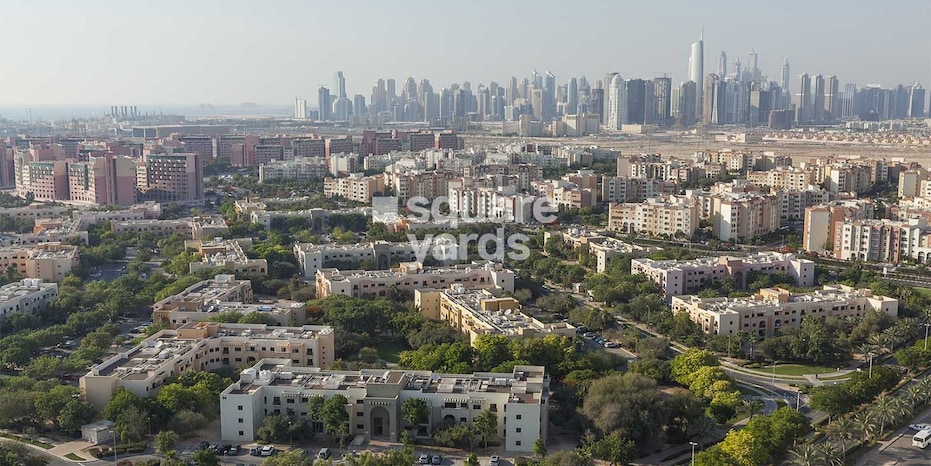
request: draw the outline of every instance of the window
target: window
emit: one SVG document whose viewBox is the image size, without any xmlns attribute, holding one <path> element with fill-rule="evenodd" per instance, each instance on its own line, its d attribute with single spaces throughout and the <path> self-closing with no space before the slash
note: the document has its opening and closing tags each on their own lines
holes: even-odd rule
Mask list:
<svg viewBox="0 0 931 466">
<path fill-rule="evenodd" d="M 516 433 L 520 433 L 522 432 L 522 428 L 518 427 L 516 429 Z"/>
<path fill-rule="evenodd" d="M 356 427 L 357 429 L 362 430 L 364 429 L 364 425 L 362 424 L 357 424 Z"/>
<path fill-rule="evenodd" d="M 362 412 L 357 412 L 356 415 L 356 417 L 363 417 L 364 415 L 364 413 Z"/>
<path fill-rule="evenodd" d="M 244 410 L 243 409 L 243 407 L 244 406 L 241 405 L 237 406 L 237 410 L 240 411 Z"/>
<path fill-rule="evenodd" d="M 244 436 L 244 431 L 239 431 L 238 434 L 240 436 Z"/>
<path fill-rule="evenodd" d="M 477 404 L 474 404 L 473 407 L 474 410 L 479 410 L 481 409 L 481 405 Z"/>
<path fill-rule="evenodd" d="M 515 441 L 515 445 L 519 446 L 523 443 L 520 440 L 516 440 L 518 441 Z"/>
<path fill-rule="evenodd" d="M 295 400 L 292 398 L 288 398 L 286 401 L 286 403 L 290 404 L 294 404 Z"/>
<path fill-rule="evenodd" d="M 515 419 L 519 420 L 522 419 L 522 415 L 518 414 L 515 417 Z"/>
<path fill-rule="evenodd" d="M 244 419 L 242 418 L 238 418 L 238 423 L 242 424 L 243 422 L 244 424 Z"/>
</svg>

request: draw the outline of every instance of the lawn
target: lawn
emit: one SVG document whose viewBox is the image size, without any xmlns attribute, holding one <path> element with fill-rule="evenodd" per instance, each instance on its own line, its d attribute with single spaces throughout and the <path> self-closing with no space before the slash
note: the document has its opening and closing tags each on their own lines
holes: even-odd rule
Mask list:
<svg viewBox="0 0 931 466">
<path fill-rule="evenodd" d="M 379 358 L 387 362 L 392 363 L 399 363 L 399 352 L 409 349 L 399 344 L 380 344 L 377 349 Z"/>
<path fill-rule="evenodd" d="M 777 364 L 775 368 L 775 373 L 778 375 L 793 376 L 802 376 L 806 374 L 821 374 L 835 372 L 838 368 L 820 366 L 796 364 Z M 772 373 L 773 369 L 771 365 L 767 367 L 761 367 L 758 371 L 763 372 Z"/>
<path fill-rule="evenodd" d="M 10 439 L 20 441 L 26 443 L 45 449 L 50 449 L 54 447 L 54 445 L 39 441 L 27 438 L 5 433 L 0 433 L 0 436 Z"/>
<path fill-rule="evenodd" d="M 85 461 L 85 459 L 72 452 L 73 453 L 68 453 L 65 457 L 71 460 L 76 461 Z"/>
<path fill-rule="evenodd" d="M 914 287 L 913 290 L 918 293 L 925 296 L 931 296 L 931 289 L 927 288 L 918 287 Z"/>
</svg>

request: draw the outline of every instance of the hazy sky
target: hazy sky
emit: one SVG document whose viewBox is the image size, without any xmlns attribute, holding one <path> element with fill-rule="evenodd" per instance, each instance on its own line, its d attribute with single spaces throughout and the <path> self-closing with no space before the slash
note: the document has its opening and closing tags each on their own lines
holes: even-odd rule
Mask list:
<svg viewBox="0 0 931 466">
<path fill-rule="evenodd" d="M 800 73 L 837 75 L 841 83 L 909 84 L 917 79 L 928 88 L 931 83 L 931 1 L 923 0 L 787 0 L 770 2 L 739 0 L 600 0 L 596 1 L 508 0 L 429 1 L 423 0 L 247 0 L 162 0 L 158 1 L 80 0 L 3 0 L 0 28 L 3 63 L 0 75 L 0 106 L 59 104 L 228 104 L 249 101 L 267 104 L 288 104 L 298 95 L 315 107 L 317 86 L 332 87 L 333 71 L 344 70 L 349 94 L 369 95 L 377 77 L 394 77 L 399 85 L 409 76 L 429 79 L 436 91 L 454 82 L 484 83 L 528 76 L 533 69 L 554 71 L 560 84 L 583 74 L 592 82 L 615 70 L 624 76 L 649 78 L 668 73 L 677 84 L 686 77 L 690 43 L 697 39 L 702 25 L 705 31 L 705 73 L 716 71 L 720 50 L 745 63 L 751 47 L 756 48 L 763 73 L 778 81 L 783 57 L 788 55 L 794 82 Z"/>
</svg>

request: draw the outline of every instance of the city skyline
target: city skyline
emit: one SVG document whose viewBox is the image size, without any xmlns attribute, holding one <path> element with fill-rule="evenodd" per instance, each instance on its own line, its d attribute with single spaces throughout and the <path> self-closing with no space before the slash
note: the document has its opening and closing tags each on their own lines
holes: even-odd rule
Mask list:
<svg viewBox="0 0 931 466">
<path fill-rule="evenodd" d="M 17 18 L 0 32 L 6 43 L 20 43 L 7 53 L 6 85 L 0 91 L 0 106 L 124 104 L 151 105 L 254 102 L 285 106 L 298 96 L 314 107 L 318 87 L 333 87 L 333 71 L 344 72 L 347 95 L 368 95 L 376 79 L 429 79 L 435 90 L 468 80 L 474 85 L 529 75 L 533 69 L 552 71 L 560 85 L 583 75 L 592 83 L 613 70 L 628 78 L 671 77 L 674 86 L 688 79 L 689 46 L 703 31 L 704 72 L 718 69 L 714 62 L 721 51 L 746 65 L 752 50 L 759 58 L 759 70 L 771 80 L 779 81 L 783 59 L 788 56 L 795 80 L 801 73 L 835 75 L 844 83 L 895 85 L 931 81 L 931 62 L 922 47 L 929 43 L 928 6 L 855 4 L 804 4 L 806 15 L 792 14 L 791 2 L 779 10 L 768 10 L 766 19 L 746 13 L 733 1 L 718 1 L 712 6 L 670 1 L 662 5 L 621 5 L 592 3 L 574 6 L 579 15 L 551 15 L 552 8 L 563 5 L 545 2 L 496 4 L 481 1 L 459 9 L 446 6 L 419 8 L 416 2 L 405 4 L 405 10 L 375 2 L 359 2 L 351 7 L 284 2 L 277 10 L 246 10 L 240 2 L 202 2 L 198 12 L 176 7 L 169 0 L 156 9 L 134 11 L 132 6 L 115 11 L 105 1 L 40 7 L 21 1 L 8 5 L 8 17 Z M 74 29 L 74 18 L 92 16 L 105 28 Z M 782 34 L 759 34 L 771 24 L 793 24 Z M 583 28 L 588 32 L 569 42 L 559 31 Z M 818 17 L 829 13 L 844 19 L 825 27 Z M 447 16 L 455 14 L 462 34 L 451 34 Z M 335 21 L 317 21 L 308 29 L 303 18 L 326 17 Z M 36 27 L 59 32 L 34 35 Z M 526 47 L 512 47 L 524 40 Z"/>
</svg>

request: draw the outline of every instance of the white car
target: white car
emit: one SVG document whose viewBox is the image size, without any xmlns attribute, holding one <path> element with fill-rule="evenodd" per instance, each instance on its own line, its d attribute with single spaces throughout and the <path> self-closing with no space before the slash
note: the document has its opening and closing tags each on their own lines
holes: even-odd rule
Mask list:
<svg viewBox="0 0 931 466">
<path fill-rule="evenodd" d="M 500 462 L 499 461 L 499 457 L 496 455 L 492 455 L 490 458 L 489 466 L 499 466 Z"/>
<path fill-rule="evenodd" d="M 917 424 L 910 424 L 909 427 L 912 430 L 916 431 L 931 430 L 931 424 L 928 424 L 921 423 Z"/>
</svg>

